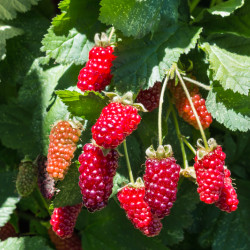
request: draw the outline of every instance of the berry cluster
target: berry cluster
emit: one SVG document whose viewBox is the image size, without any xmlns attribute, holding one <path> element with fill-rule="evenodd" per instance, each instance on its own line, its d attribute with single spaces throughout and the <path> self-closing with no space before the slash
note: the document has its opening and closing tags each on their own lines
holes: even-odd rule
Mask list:
<svg viewBox="0 0 250 250">
<path fill-rule="evenodd" d="M 224 183 L 224 165 L 225 165 L 224 161 L 226 156 L 221 147 L 217 145 L 217 147 L 206 155 L 201 159 L 199 161 L 198 157 L 199 151 L 195 158 L 195 162 L 194 166 L 196 173 L 198 188 L 197 190 L 200 196 L 200 200 L 208 204 L 211 204 L 219 200 Z"/>
<path fill-rule="evenodd" d="M 69 238 L 63 239 L 59 237 L 53 232 L 52 228 L 51 227 L 48 231 L 49 236 L 53 244 L 55 245 L 56 249 L 57 250 L 82 250 L 81 244 L 81 240 L 78 235 L 74 232 L 72 236 Z"/>
<path fill-rule="evenodd" d="M 77 86 L 80 90 L 85 91 L 89 90 L 89 91 L 93 90 L 94 91 L 99 91 L 103 90 L 106 86 L 110 84 L 112 77 L 111 73 L 112 61 L 116 58 L 113 54 L 113 49 L 110 45 L 106 47 L 95 47 L 90 50 L 89 55 L 89 60 L 84 68 L 79 73 Z"/>
<path fill-rule="evenodd" d="M 45 156 L 39 155 L 37 158 L 36 162 L 38 169 L 38 186 L 40 190 L 41 193 L 45 198 L 50 200 L 54 196 L 55 190 L 55 182 L 53 178 L 49 176 L 48 172 L 46 171 L 47 165 L 47 159 Z"/>
<path fill-rule="evenodd" d="M 221 210 L 229 213 L 236 210 L 239 202 L 237 198 L 237 195 L 235 190 L 232 184 L 232 181 L 230 177 L 231 176 L 231 172 L 227 169 L 225 169 L 224 172 L 225 172 L 224 185 L 222 189 L 221 194 L 219 200 L 214 204 Z"/>
<path fill-rule="evenodd" d="M 36 185 L 37 181 L 37 169 L 36 165 L 33 164 L 32 161 L 28 160 L 23 160 L 25 161 L 22 161 L 19 167 L 19 171 L 17 176 L 16 185 L 17 190 L 20 196 L 27 196 L 31 194 L 33 191 Z"/>
<path fill-rule="evenodd" d="M 17 234 L 13 226 L 11 225 L 13 224 L 7 223 L 2 227 L 0 229 L 0 240 L 3 241 L 9 238 L 10 237 L 16 237 L 17 235 Z"/>
<path fill-rule="evenodd" d="M 93 138 L 98 145 L 107 148 L 115 148 L 123 142 L 127 136 L 131 134 L 137 127 L 141 120 L 141 118 L 138 114 L 138 110 L 134 107 L 129 105 L 124 105 L 120 103 L 116 102 L 112 102 L 102 110 L 101 114 L 94 126 L 92 128 L 92 134 Z"/>
<path fill-rule="evenodd" d="M 175 85 L 175 81 L 170 81 L 168 87 L 169 87 L 174 99 L 175 104 L 179 114 L 184 120 L 197 129 L 199 129 L 195 116 L 193 112 L 190 104 L 181 85 L 179 83 L 176 87 Z M 198 86 L 194 86 L 190 83 L 186 82 L 186 86 L 188 89 L 193 103 L 196 111 L 199 117 L 199 119 L 203 128 L 204 129 L 208 128 L 212 122 L 212 117 L 210 113 L 208 113 L 205 103 L 205 101 L 201 96 L 199 92 Z"/>
<path fill-rule="evenodd" d="M 150 112 L 157 108 L 158 108 L 161 91 L 161 82 L 155 82 L 154 86 L 146 90 L 140 90 L 140 91 L 136 99 L 136 102 L 141 103 L 143 104 L 146 109 Z"/>
<path fill-rule="evenodd" d="M 80 213 L 82 207 L 82 203 L 72 206 L 68 206 L 57 208 L 55 208 L 51 217 L 50 223 L 52 226 L 53 231 L 60 237 L 62 238 L 62 239 L 71 237 L 73 233 L 76 221 L 79 213 Z"/>
<path fill-rule="evenodd" d="M 116 172 L 118 165 L 118 160 L 119 156 L 116 150 L 111 150 L 105 157 L 102 151 L 99 147 L 90 143 L 84 145 L 83 149 L 83 153 L 79 157 L 79 161 L 81 165 L 79 169 L 80 175 L 79 180 L 79 184 L 83 198 L 83 203 L 91 213 L 95 211 L 100 210 L 106 206 L 108 202 L 109 197 L 112 192 L 113 182 L 113 178 Z"/>
<path fill-rule="evenodd" d="M 50 141 L 47 158 L 48 158 L 48 163 L 47 170 L 50 176 L 57 180 L 62 180 L 65 176 L 71 163 L 72 158 L 74 157 L 74 153 L 76 149 L 76 144 L 79 140 L 79 136 L 81 135 L 81 131 L 77 125 L 72 122 L 66 121 L 58 121 L 53 127 L 50 133 L 49 137 Z"/>
<path fill-rule="evenodd" d="M 118 192 L 117 196 L 121 206 L 125 211 L 129 220 L 132 222 L 135 227 L 135 228 L 139 229 L 142 233 L 150 237 L 158 235 L 160 233 L 162 226 L 160 219 L 153 215 L 149 206 L 143 199 L 145 194 L 145 188 L 143 187 L 133 187 L 125 186 Z"/>
<path fill-rule="evenodd" d="M 153 214 L 159 218 L 163 218 L 164 216 L 169 215 L 171 209 L 176 199 L 178 181 L 179 181 L 180 166 L 176 162 L 175 158 L 171 157 L 161 159 L 153 158 L 148 158 L 146 161 L 146 168 L 144 176 L 145 190 L 146 190 L 144 199 L 150 207 Z"/>
</svg>

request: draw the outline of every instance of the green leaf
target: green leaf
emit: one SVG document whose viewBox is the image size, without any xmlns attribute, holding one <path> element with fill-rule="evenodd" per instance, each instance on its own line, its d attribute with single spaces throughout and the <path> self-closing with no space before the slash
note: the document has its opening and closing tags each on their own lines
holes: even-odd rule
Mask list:
<svg viewBox="0 0 250 250">
<path fill-rule="evenodd" d="M 125 177 L 117 172 L 115 176 L 114 177 L 113 182 L 113 186 L 112 193 L 110 197 L 111 198 L 115 196 L 117 194 L 118 190 L 119 189 L 124 186 L 128 183 L 129 183 L 129 180 Z"/>
<path fill-rule="evenodd" d="M 92 91 L 86 91 L 83 93 L 79 91 L 63 90 L 57 90 L 56 93 L 68 108 L 72 115 L 84 118 L 91 121 L 95 121 L 95 119 L 97 119 L 100 114 L 102 109 L 106 106 L 108 101 L 106 97 L 102 96 L 100 93 Z"/>
<path fill-rule="evenodd" d="M 71 0 L 64 0 L 60 2 L 59 7 L 62 13 L 58 15 L 53 19 L 52 24 L 47 33 L 42 41 L 43 46 L 41 50 L 46 53 L 47 58 L 54 58 L 56 62 L 66 64 L 74 62 L 76 64 L 84 64 L 88 59 L 88 55 L 89 51 L 94 45 L 94 37 L 95 33 L 105 32 L 106 27 L 97 20 L 99 12 L 98 0 L 89 0 L 85 1 Z"/>
<path fill-rule="evenodd" d="M 17 14 L 17 12 L 26 12 L 30 9 L 32 5 L 36 5 L 39 0 L 1 0 L 0 5 L 0 15 L 1 19 L 5 19 L 9 20 L 15 18 Z"/>
<path fill-rule="evenodd" d="M 49 247 L 47 242 L 44 238 L 36 236 L 34 237 L 26 237 L 12 238 L 8 238 L 7 240 L 0 242 L 0 247 L 1 249 L 16 250 L 35 250 L 33 249 L 40 250 L 51 250 L 53 249 Z"/>
<path fill-rule="evenodd" d="M 114 61 L 113 72 L 117 90 L 121 92 L 132 91 L 136 93 L 142 88 L 148 88 L 153 86 L 156 81 L 161 81 L 163 78 L 167 70 L 171 67 L 173 62 L 177 62 L 181 54 L 188 53 L 190 49 L 194 48 L 201 32 L 200 27 L 193 27 L 185 25 L 175 26 L 168 28 L 165 27 L 155 32 L 152 39 L 148 36 L 141 40 L 136 40 L 128 38 L 124 38 L 122 42 L 118 43 L 116 51 L 117 58 Z"/>
<path fill-rule="evenodd" d="M 250 104 L 249 97 L 240 95 L 236 93 L 236 94 L 229 90 L 224 91 L 222 87 L 215 83 L 212 90 L 209 93 L 206 102 L 207 109 L 218 122 L 223 124 L 226 127 L 233 131 L 238 130 L 244 132 L 248 131 L 250 128 L 250 113 L 248 108 Z"/>
<path fill-rule="evenodd" d="M 17 204 L 20 198 L 19 198 L 15 189 L 15 184 L 16 172 L 4 172 L 0 174 L 0 227 L 4 226 L 6 222 L 8 222 L 10 218 L 11 215 L 16 208 L 16 204 Z"/>
<path fill-rule="evenodd" d="M 118 206 L 112 198 L 106 208 L 99 212 L 94 213 L 90 213 L 85 210 L 82 211 L 79 216 L 76 227 L 77 229 L 81 230 L 83 249 L 94 250 L 99 249 L 108 250 L 112 250 L 121 249 L 125 250 L 138 249 L 143 250 L 150 249 L 165 250 L 169 249 L 159 240 L 159 237 L 149 238 L 143 235 L 139 230 L 135 229 L 131 222 L 126 218 L 125 211 Z"/>
<path fill-rule="evenodd" d="M 221 3 L 216 5 L 209 9 L 207 9 L 209 13 L 213 14 L 214 15 L 219 15 L 223 17 L 228 16 L 234 12 L 237 9 L 243 6 L 244 4 L 244 0 L 228 0 L 230 1 L 222 2 Z"/>
<path fill-rule="evenodd" d="M 65 179 L 58 184 L 57 187 L 60 190 L 53 201 L 54 207 L 58 207 L 69 206 L 81 203 L 82 201 L 82 197 L 78 183 L 79 181 L 79 175 L 80 175 L 77 167 L 76 164 L 72 164 L 69 168 L 69 170 L 65 177 Z"/>
<path fill-rule="evenodd" d="M 210 68 L 213 72 L 213 79 L 219 81 L 225 90 L 230 89 L 234 91 L 242 94 L 247 95 L 250 88 L 250 73 L 249 69 L 250 65 L 250 57 L 243 55 L 236 54 L 224 49 L 217 46 L 216 42 L 210 41 L 209 43 L 207 42 L 203 43 L 202 46 L 203 50 L 207 53 L 207 57 L 210 64 Z M 231 42 L 227 41 L 229 43 Z"/>
<path fill-rule="evenodd" d="M 104 23 L 110 25 L 114 25 L 115 28 L 121 30 L 125 36 L 133 36 L 137 38 L 141 38 L 148 33 L 151 32 L 153 33 L 158 26 L 162 18 L 164 19 L 164 24 L 166 27 L 173 23 L 177 20 L 178 16 L 178 8 L 179 2 L 177 1 L 150 0 L 148 1 L 124 0 L 117 1 L 113 0 L 102 0 L 101 3 L 100 16 L 100 20 Z"/>
</svg>

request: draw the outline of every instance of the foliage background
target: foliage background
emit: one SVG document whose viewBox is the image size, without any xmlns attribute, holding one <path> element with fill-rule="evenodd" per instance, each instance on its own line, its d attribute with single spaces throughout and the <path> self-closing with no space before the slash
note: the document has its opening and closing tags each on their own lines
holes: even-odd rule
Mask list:
<svg viewBox="0 0 250 250">
<path fill-rule="evenodd" d="M 1 0 L 0 5 L 0 227 L 10 220 L 20 234 L 20 238 L 12 238 L 0 243 L 0 248 L 15 249 L 49 249 L 53 248 L 47 234 L 49 214 L 38 190 L 34 191 L 30 197 L 20 199 L 15 189 L 15 180 L 19 162 L 27 153 L 34 159 L 39 154 L 47 154 L 49 132 L 52 123 L 60 119 L 65 119 L 69 113 L 87 120 L 81 142 L 84 145 L 91 137 L 90 128 L 107 101 L 101 94 L 87 93 L 79 93 L 75 88 L 79 71 L 88 59 L 88 52 L 94 45 L 94 33 L 109 31 L 112 24 L 116 28 L 117 56 L 113 69 L 114 79 L 109 89 L 122 93 L 131 90 L 136 94 L 141 88 L 145 89 L 152 86 L 155 81 L 163 79 L 165 71 L 171 67 L 172 63 L 180 61 L 187 68 L 191 59 L 193 63 L 193 74 L 197 79 L 211 86 L 211 91 L 202 93 L 206 98 L 206 105 L 215 120 L 206 135 L 213 137 L 222 145 L 227 155 L 226 164 L 232 172 L 240 202 L 239 209 L 231 214 L 225 214 L 213 206 L 208 206 L 199 202 L 195 184 L 184 179 L 179 188 L 177 201 L 172 210 L 171 215 L 163 220 L 164 227 L 160 235 L 154 238 L 147 238 L 134 229 L 119 206 L 115 197 L 116 190 L 127 181 L 127 172 L 124 157 L 120 160 L 118 173 L 115 178 L 113 198 L 102 212 L 91 214 L 83 209 L 77 222 L 76 228 L 81 236 L 83 249 L 97 249 L 250 249 L 249 209 L 250 205 L 250 172 L 248 167 L 250 159 L 250 105 L 249 91 L 250 85 L 250 2 L 246 0 L 211 1 L 181 0 L 118 0 L 62 0 L 57 9 L 57 1 L 43 0 Z M 157 112 L 142 114 L 142 122 L 137 131 L 126 140 L 135 176 L 142 176 L 145 157 L 145 149 L 152 144 L 157 145 Z M 78 177 L 77 164 L 73 164 L 65 180 L 57 185 L 61 191 L 52 202 L 55 207 L 75 204 L 81 201 L 78 185 Z M 171 117 L 163 123 L 164 142 L 172 145 L 179 164 L 182 164 L 181 152 Z M 180 129 L 194 145 L 200 134 L 179 118 Z M 186 148 L 191 164 L 193 156 Z M 164 111 L 169 103 L 165 96 Z M 82 145 L 78 145 L 80 154 Z M 122 146 L 118 151 L 123 152 Z"/>
</svg>

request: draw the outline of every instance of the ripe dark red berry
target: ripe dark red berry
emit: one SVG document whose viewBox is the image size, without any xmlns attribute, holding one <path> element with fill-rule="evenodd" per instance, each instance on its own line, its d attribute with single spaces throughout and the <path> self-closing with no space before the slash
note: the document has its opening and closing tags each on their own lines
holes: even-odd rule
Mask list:
<svg viewBox="0 0 250 250">
<path fill-rule="evenodd" d="M 121 206 L 125 211 L 128 218 L 133 224 L 135 228 L 139 229 L 142 233 L 149 237 L 155 236 L 159 234 L 161 230 L 162 226 L 160 219 L 153 215 L 149 206 L 144 200 L 143 198 L 145 194 L 145 188 L 143 187 L 136 187 L 138 188 L 126 186 L 123 189 L 118 192 L 117 196 Z"/>
<path fill-rule="evenodd" d="M 50 223 L 52 226 L 53 231 L 60 237 L 62 238 L 62 239 L 71 237 L 73 233 L 76 221 L 79 213 L 80 213 L 82 207 L 82 203 L 72 206 L 68 206 L 57 208 L 55 208 L 51 217 Z"/>
<path fill-rule="evenodd" d="M 81 135 L 81 129 L 80 131 L 81 126 L 80 124 L 76 124 L 72 122 L 66 121 L 58 121 L 53 127 L 50 133 L 49 137 L 50 141 L 47 158 L 48 158 L 48 163 L 47 170 L 50 176 L 57 180 L 62 180 L 65 176 L 71 163 L 72 158 L 74 157 L 74 153 L 76 149 L 76 145 L 79 140 L 79 136 Z"/>
<path fill-rule="evenodd" d="M 45 156 L 39 155 L 37 158 L 36 162 L 38 169 L 38 186 L 42 195 L 47 199 L 52 199 L 53 195 L 54 197 L 55 189 L 55 182 L 53 178 L 49 176 L 49 175 L 46 169 L 47 167 L 47 159 Z"/>
<path fill-rule="evenodd" d="M 230 213 L 236 210 L 238 206 L 239 201 L 237 198 L 237 194 L 232 184 L 231 176 L 231 172 L 227 169 L 225 169 L 224 172 L 225 172 L 224 185 L 222 189 L 221 194 L 219 200 L 214 204 L 221 210 Z"/>
<path fill-rule="evenodd" d="M 161 91 L 161 82 L 155 82 L 154 86 L 148 89 L 144 90 L 140 90 L 140 91 L 136 99 L 136 102 L 141 103 L 143 104 L 146 109 L 150 112 L 157 108 L 158 108 Z"/>
<path fill-rule="evenodd" d="M 110 45 L 106 47 L 95 47 L 90 50 L 89 55 L 89 60 L 84 68 L 79 72 L 77 87 L 83 91 L 90 90 L 96 91 L 100 91 L 104 89 L 107 85 L 109 85 L 113 76 L 111 74 L 112 61 L 117 57 L 113 55 L 113 49 Z"/>
<path fill-rule="evenodd" d="M 0 240 L 3 241 L 9 238 L 10 237 L 16 237 L 17 235 L 17 234 L 13 226 L 11 225 L 13 224 L 7 223 L 2 227 L 0 229 Z"/>
<path fill-rule="evenodd" d="M 145 173 L 143 178 L 145 185 L 145 195 L 144 199 L 150 207 L 153 214 L 157 216 L 158 218 L 162 218 L 170 214 L 170 210 L 172 207 L 176 199 L 178 180 L 179 182 L 180 165 L 176 164 L 176 160 L 172 157 L 160 159 L 154 158 L 148 158 L 146 161 L 146 168 Z"/>
<path fill-rule="evenodd" d="M 115 148 L 123 142 L 127 136 L 131 134 L 137 127 L 140 122 L 141 118 L 138 114 L 138 110 L 134 107 L 129 105 L 124 105 L 120 103 L 116 102 L 112 102 L 102 110 L 101 114 L 94 126 L 92 128 L 92 134 L 93 138 L 98 145 L 107 148 Z"/>
<path fill-rule="evenodd" d="M 81 240 L 78 235 L 74 232 L 72 236 L 69 238 L 63 239 L 59 237 L 53 232 L 52 228 L 51 227 L 48 231 L 49 236 L 54 245 L 55 245 L 56 249 L 57 250 L 82 250 L 81 244 Z"/>
<path fill-rule="evenodd" d="M 118 165 L 118 161 L 119 155 L 116 150 L 111 150 L 105 157 L 102 151 L 99 147 L 90 143 L 83 146 L 83 153 L 79 157 L 79 161 L 81 165 L 79 169 L 80 175 L 79 180 L 79 184 L 83 197 L 83 203 L 91 213 L 95 211 L 100 210 L 106 206 L 109 198 L 112 192 L 113 182 L 113 178 L 116 172 Z"/>
<path fill-rule="evenodd" d="M 217 147 L 206 155 L 200 160 L 198 158 L 198 151 L 195 158 L 195 162 L 194 166 L 196 174 L 198 186 L 197 190 L 200 196 L 200 200 L 208 204 L 211 204 L 219 200 L 224 183 L 224 161 L 226 156 L 221 147 L 217 145 Z"/>
<path fill-rule="evenodd" d="M 179 114 L 184 120 L 197 129 L 199 129 L 195 116 L 193 112 L 190 104 L 181 85 L 179 83 L 176 87 L 174 81 L 169 82 L 169 87 L 174 99 L 175 104 Z M 210 113 L 208 113 L 205 103 L 205 101 L 201 96 L 199 92 L 198 86 L 194 86 L 190 83 L 186 82 L 186 86 L 188 89 L 193 103 L 200 120 L 201 124 L 203 128 L 204 129 L 208 128 L 212 122 L 212 117 Z"/>
</svg>

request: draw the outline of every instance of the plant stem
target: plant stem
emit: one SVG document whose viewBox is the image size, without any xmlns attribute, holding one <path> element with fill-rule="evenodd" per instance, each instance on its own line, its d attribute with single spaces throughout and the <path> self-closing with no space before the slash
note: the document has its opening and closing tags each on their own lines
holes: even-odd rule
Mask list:
<svg viewBox="0 0 250 250">
<path fill-rule="evenodd" d="M 201 83 L 201 82 L 195 80 L 188 77 L 183 76 L 183 79 L 196 85 L 205 89 L 209 91 L 210 89 L 211 91 L 211 87 Z"/>
<path fill-rule="evenodd" d="M 159 102 L 158 119 L 158 131 L 159 141 L 159 145 L 162 145 L 162 107 L 164 99 L 164 93 L 168 82 L 168 78 L 169 78 L 168 74 L 167 74 L 164 81 L 162 88 Z"/>
<path fill-rule="evenodd" d="M 108 37 L 109 43 L 110 43 L 112 36 L 115 30 L 114 26 L 113 26 L 110 33 L 109 38 Z"/>
<path fill-rule="evenodd" d="M 190 7 L 190 11 L 192 14 L 193 11 L 199 3 L 201 1 L 199 0 L 193 0 L 192 2 L 191 0 Z"/>
<path fill-rule="evenodd" d="M 186 86 L 177 68 L 176 70 L 176 74 L 178 77 L 182 86 L 187 97 L 191 106 L 191 107 L 196 119 L 200 132 L 203 139 L 204 144 L 206 149 L 210 148 L 208 146 L 208 145 L 206 137 L 203 129 L 198 115 L 195 108 L 190 95 Z"/>
<path fill-rule="evenodd" d="M 36 190 L 35 190 L 38 195 L 38 199 L 42 202 L 40 203 L 43 204 L 46 209 L 50 215 L 51 213 L 49 209 L 49 207 L 45 199 L 42 195 L 38 187 L 37 186 Z"/>
<path fill-rule="evenodd" d="M 189 143 L 187 139 L 183 136 L 182 139 L 183 141 L 192 152 L 196 155 L 196 151 L 194 147 Z"/>
<path fill-rule="evenodd" d="M 123 143 L 124 147 L 124 151 L 127 164 L 128 171 L 130 180 L 131 183 L 134 184 L 134 180 L 132 171 L 130 163 L 127 149 L 126 141 L 125 139 Z"/>
<path fill-rule="evenodd" d="M 180 131 L 180 130 L 177 118 L 176 113 L 173 107 L 172 103 L 170 103 L 171 107 L 171 109 L 174 121 L 176 131 L 178 139 L 179 139 L 182 155 L 183 159 L 184 169 L 188 168 L 188 162 L 185 149 L 184 144 L 182 138 L 183 137 Z"/>
</svg>

